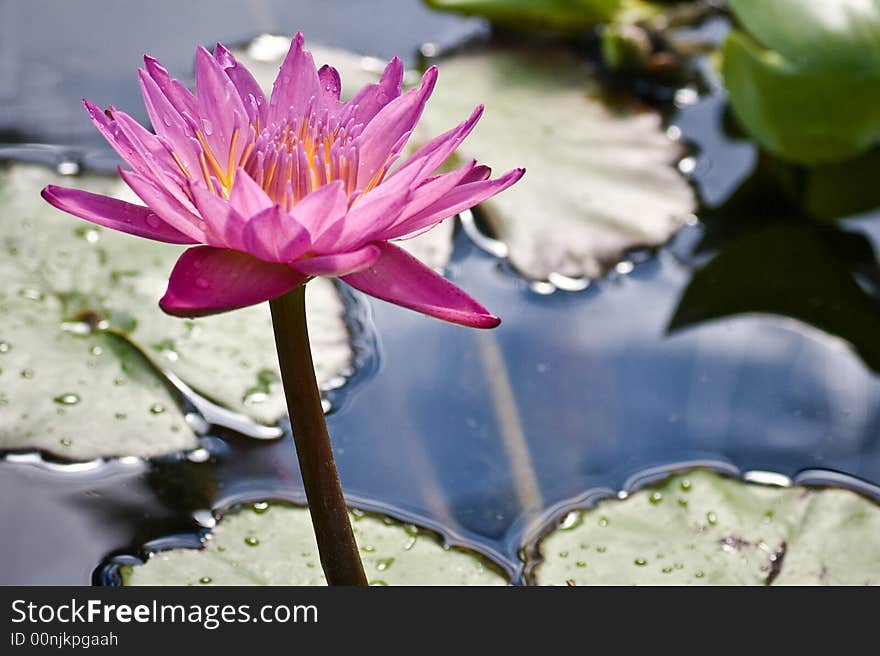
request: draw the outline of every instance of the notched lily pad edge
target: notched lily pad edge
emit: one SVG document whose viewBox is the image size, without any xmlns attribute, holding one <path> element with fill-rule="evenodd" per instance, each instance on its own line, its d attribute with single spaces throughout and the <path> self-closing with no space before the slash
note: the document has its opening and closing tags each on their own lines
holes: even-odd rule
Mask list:
<svg viewBox="0 0 880 656">
<path fill-rule="evenodd" d="M 286 498 L 276 497 L 245 501 L 240 499 L 232 503 L 213 510 L 201 511 L 210 516 L 209 524 L 195 531 L 160 537 L 146 542 L 134 552 L 124 549 L 107 557 L 95 570 L 92 577 L 94 585 L 109 587 L 123 587 L 127 570 L 146 564 L 153 555 L 167 551 L 182 549 L 204 550 L 213 536 L 213 529 L 226 515 L 254 508 L 255 504 L 266 503 L 272 505 L 306 510 L 308 505 Z M 350 512 L 358 518 L 366 517 L 415 531 L 417 536 L 431 539 L 445 550 L 453 550 L 465 553 L 476 559 L 486 568 L 512 584 L 512 574 L 488 555 L 474 549 L 432 527 L 421 525 L 374 510 L 364 510 L 357 502 L 348 506 Z"/>
<path fill-rule="evenodd" d="M 536 586 L 536 570 L 545 560 L 542 548 L 543 541 L 558 529 L 567 516 L 574 512 L 588 512 L 594 510 L 599 502 L 607 500 L 624 500 L 636 492 L 659 487 L 672 477 L 696 471 L 702 471 L 723 476 L 745 484 L 776 488 L 844 489 L 853 492 L 876 504 L 880 504 L 880 486 L 841 472 L 816 468 L 802 470 L 792 478 L 785 474 L 764 470 L 741 470 L 733 464 L 724 462 L 695 460 L 650 468 L 629 476 L 619 491 L 608 488 L 593 489 L 577 496 L 557 503 L 533 523 L 533 530 L 526 534 L 520 553 L 524 565 L 522 575 L 525 585 Z"/>
</svg>

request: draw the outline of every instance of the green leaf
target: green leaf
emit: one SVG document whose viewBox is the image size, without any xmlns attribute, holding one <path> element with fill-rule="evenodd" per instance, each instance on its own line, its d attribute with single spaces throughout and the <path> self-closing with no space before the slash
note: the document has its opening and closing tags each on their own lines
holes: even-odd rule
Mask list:
<svg viewBox="0 0 880 656">
<path fill-rule="evenodd" d="M 0 449 L 40 448 L 71 459 L 124 455 L 151 455 L 195 447 L 195 437 L 184 421 L 178 403 L 160 372 L 167 370 L 204 395 L 224 406 L 265 422 L 274 422 L 285 412 L 268 309 L 261 306 L 192 321 L 166 316 L 157 305 L 181 248 L 106 230 L 57 211 L 38 195 L 42 186 L 58 183 L 135 200 L 119 179 L 96 176 L 63 177 L 36 166 L 14 165 L 0 171 L 0 218 L 5 252 L 0 264 L 3 281 L 0 339 L 13 346 L 0 355 L 0 401 L 6 400 L 0 425 Z M 309 282 L 309 317 L 319 381 L 328 386 L 351 368 L 351 355 L 341 301 L 328 280 Z M 75 404 L 55 403 L 53 398 L 74 393 L 81 399 Z M 89 352 L 92 347 L 102 350 L 100 358 Z M 20 377 L 23 370 L 34 371 L 32 377 Z"/>
<path fill-rule="evenodd" d="M 741 585 L 788 584 L 880 584 L 880 506 L 848 490 L 754 485 L 697 469 L 635 493 L 624 500 L 603 500 L 592 510 L 573 513 L 539 544 L 543 559 L 532 572 L 538 585 L 636 585 L 640 584 Z"/>
<path fill-rule="evenodd" d="M 143 566 L 122 568 L 124 585 L 325 585 L 308 509 L 275 504 L 257 504 L 251 509 L 243 508 L 225 515 L 213 530 L 203 550 L 180 549 L 154 553 Z M 506 579 L 477 555 L 455 548 L 445 548 L 434 535 L 409 526 L 352 511 L 353 528 L 368 579 L 372 585 L 507 585 Z"/>
<path fill-rule="evenodd" d="M 871 256 L 869 244 L 860 236 L 802 222 L 779 222 L 763 226 L 725 243 L 718 254 L 694 274 L 680 301 L 668 328 L 670 332 L 719 318 L 754 313 L 765 313 L 791 317 L 848 341 L 870 368 L 880 371 L 880 308 L 876 300 L 859 285 L 850 268 L 851 263 Z"/>
<path fill-rule="evenodd" d="M 427 5 L 435 9 L 485 17 L 493 22 L 519 30 L 551 30 L 565 32 L 577 31 L 591 28 L 599 24 L 617 20 L 630 22 L 653 16 L 657 10 L 656 5 L 638 0 L 425 0 Z"/>
<path fill-rule="evenodd" d="M 525 50 L 495 50 L 460 55 L 436 61 L 440 72 L 438 83 L 412 139 L 416 145 L 464 120 L 478 103 L 485 103 L 485 115 L 457 152 L 461 161 L 473 158 L 491 166 L 497 174 L 524 165 L 526 176 L 511 188 L 479 206 L 498 238 L 508 245 L 510 261 L 527 276 L 544 280 L 556 273 L 574 277 L 597 276 L 616 263 L 627 248 L 665 243 L 695 206 L 693 192 L 674 166 L 682 154 L 681 146 L 667 137 L 659 114 L 642 107 L 621 107 L 608 104 L 591 68 L 564 50 L 543 49 L 539 54 Z"/>
<path fill-rule="evenodd" d="M 195 448 L 196 440 L 179 410 L 178 401 L 139 352 L 124 340 L 110 333 L 79 334 L 62 329 L 60 305 L 55 299 L 33 295 L 34 301 L 12 296 L 24 290 L 31 296 L 32 289 L 12 287 L 0 300 L 0 395 L 0 450 L 40 449 L 71 460 L 89 460 L 104 456 L 123 455 L 146 456 Z"/>
<path fill-rule="evenodd" d="M 876 148 L 846 161 L 819 165 L 807 169 L 804 185 L 804 208 L 812 217 L 825 221 L 845 218 L 880 206 L 880 187 L 877 183 L 880 178 L 880 149 Z"/>
<path fill-rule="evenodd" d="M 784 0 L 780 2 L 757 2 L 753 0 L 739 0 L 731 5 L 747 32 L 736 30 L 729 34 L 722 47 L 722 72 L 734 112 L 746 130 L 768 150 L 786 160 L 809 164 L 842 160 L 868 150 L 880 136 L 880 2 L 853 0 L 817 3 L 810 0 Z"/>
<path fill-rule="evenodd" d="M 880 3 L 876 0 L 771 0 L 730 0 L 730 7 L 742 27 L 765 47 L 775 50 L 794 67 L 800 70 L 835 71 L 847 74 L 859 71 L 876 73 L 880 65 Z"/>
</svg>

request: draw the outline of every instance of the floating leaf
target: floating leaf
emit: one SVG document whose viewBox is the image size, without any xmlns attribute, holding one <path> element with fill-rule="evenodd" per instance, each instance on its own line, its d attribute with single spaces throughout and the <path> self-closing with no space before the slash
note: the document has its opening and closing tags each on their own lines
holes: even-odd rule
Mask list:
<svg viewBox="0 0 880 656">
<path fill-rule="evenodd" d="M 121 455 L 146 456 L 195 448 L 196 442 L 179 409 L 177 401 L 141 354 L 123 339 L 107 333 L 79 334 L 62 329 L 60 305 L 53 297 L 29 300 L 12 297 L 13 287 L 0 302 L 0 370 L 0 450 L 39 449 L 73 460 L 91 460 L 102 456 Z"/>
<path fill-rule="evenodd" d="M 880 3 L 875 0 L 841 0 L 817 3 L 811 0 L 783 0 L 776 2 L 753 0 L 732 0 L 731 7 L 746 31 L 733 31 L 722 46 L 722 71 L 734 113 L 749 133 L 771 152 L 785 159 L 808 164 L 841 160 L 861 153 L 880 139 L 880 14 Z"/>
<path fill-rule="evenodd" d="M 519 184 L 480 206 L 498 238 L 508 244 L 511 262 L 531 278 L 547 279 L 553 272 L 575 277 L 599 275 L 619 260 L 623 251 L 634 246 L 655 246 L 665 242 L 694 208 L 693 192 L 674 166 L 681 154 L 680 146 L 667 137 L 657 112 L 611 107 L 601 99 L 601 89 L 589 68 L 567 52 L 542 50 L 540 54 L 510 50 L 497 50 L 448 58 L 439 62 L 440 80 L 422 118 L 429 131 L 415 134 L 414 141 L 424 141 L 431 134 L 450 127 L 470 113 L 477 102 L 485 102 L 486 114 L 459 150 L 461 158 L 478 156 L 498 172 L 524 165 L 528 172 Z"/>
<path fill-rule="evenodd" d="M 274 422 L 285 412 L 268 308 L 259 306 L 203 319 L 182 320 L 164 315 L 157 304 L 181 248 L 120 234 L 63 215 L 40 199 L 39 190 L 48 183 L 68 184 L 72 181 L 38 167 L 18 165 L 0 171 L 0 200 L 4 255 L 0 266 L 6 289 L 1 309 L 5 316 L 0 340 L 19 345 L 18 354 L 1 364 L 0 389 L 9 401 L 0 430 L 3 448 L 42 448 L 66 457 L 79 459 L 108 455 L 143 455 L 163 453 L 193 446 L 196 442 L 158 369 L 167 369 L 201 393 L 224 406 L 247 414 L 259 421 Z M 309 318 L 319 382 L 329 385 L 352 366 L 343 306 L 329 280 L 309 282 Z M 133 199 L 124 185 L 114 178 L 83 176 L 74 180 L 77 187 Z M 52 398 L 69 391 L 82 397 L 75 408 L 52 407 Z M 134 423 L 154 404 L 164 407 L 164 412 L 135 428 Z M 132 385 L 123 389 L 112 382 L 118 378 L 132 379 Z M 31 379 L 21 380 L 19 375 L 24 368 L 37 372 Z M 102 349 L 102 359 L 88 353 L 92 345 Z M 47 399 L 53 413 L 39 406 Z M 118 375 L 122 366 L 134 373 Z M 117 413 L 130 419 L 115 420 Z"/>
<path fill-rule="evenodd" d="M 198 584 L 235 585 L 325 585 L 308 509 L 279 505 L 256 504 L 252 509 L 241 509 L 223 516 L 203 550 L 181 549 L 154 553 L 144 566 L 123 567 L 122 574 L 125 585 L 189 585 Z M 459 549 L 447 549 L 432 535 L 413 527 L 359 513 L 352 513 L 353 528 L 368 579 L 372 585 L 506 585 L 507 580 L 479 557 Z"/>
<path fill-rule="evenodd" d="M 862 236 L 804 222 L 776 222 L 754 230 L 727 242 L 707 264 L 696 271 L 681 298 L 669 325 L 671 332 L 704 322 L 737 314 L 766 313 L 790 317 L 848 341 L 871 369 L 880 372 L 880 346 L 876 337 L 880 332 L 880 305 L 857 281 L 850 264 L 870 255 L 870 246 Z"/>
<path fill-rule="evenodd" d="M 605 500 L 594 509 L 570 514 L 561 526 L 540 543 L 543 560 L 534 570 L 535 581 L 544 585 L 648 584 L 737 585 L 790 584 L 880 584 L 880 507 L 847 489 L 816 490 L 798 487 L 781 488 L 745 483 L 710 472 L 695 470 L 629 496 L 626 500 Z"/>
<path fill-rule="evenodd" d="M 656 5 L 638 0 L 425 0 L 428 5 L 435 9 L 485 17 L 492 21 L 515 29 L 569 31 L 584 30 L 612 20 L 633 21 L 649 17 L 657 11 Z"/>
</svg>

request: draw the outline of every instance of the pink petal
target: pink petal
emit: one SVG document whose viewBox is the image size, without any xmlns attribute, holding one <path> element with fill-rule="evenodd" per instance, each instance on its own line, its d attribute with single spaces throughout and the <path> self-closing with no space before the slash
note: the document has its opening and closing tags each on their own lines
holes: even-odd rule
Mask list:
<svg viewBox="0 0 880 656">
<path fill-rule="evenodd" d="M 357 188 L 364 188 L 393 154 L 404 145 L 406 135 L 410 133 L 420 118 L 425 105 L 434 88 L 437 77 L 437 69 L 432 65 L 423 76 L 421 86 L 417 89 L 413 89 L 384 106 L 367 125 L 357 141 L 360 156 L 357 183 Z"/>
<path fill-rule="evenodd" d="M 311 99 L 320 97 L 320 85 L 315 65 L 311 54 L 303 48 L 304 36 L 297 32 L 276 78 L 269 103 L 268 124 L 280 124 L 292 107 L 294 115 L 304 115 L 308 109 Z"/>
<path fill-rule="evenodd" d="M 347 283 L 365 293 L 381 299 L 450 322 L 475 328 L 492 328 L 500 324 L 500 319 L 491 314 L 481 305 L 463 291 L 401 249 L 388 243 L 380 242 L 381 257 L 372 267 L 341 278 Z"/>
<path fill-rule="evenodd" d="M 321 187 L 303 197 L 291 210 L 292 216 L 301 224 L 307 227 L 315 242 L 330 226 L 344 219 L 348 208 L 348 200 L 342 181 L 336 180 Z"/>
<path fill-rule="evenodd" d="M 152 56 L 144 55 L 145 72 L 154 82 L 162 94 L 179 114 L 187 114 L 192 117 L 197 116 L 197 102 L 192 92 L 177 80 L 170 77 L 168 71 Z"/>
<path fill-rule="evenodd" d="M 397 223 L 382 234 L 380 239 L 404 239 L 414 235 L 427 227 L 431 226 L 464 210 L 474 206 L 486 199 L 503 191 L 518 181 L 526 171 L 520 168 L 511 171 L 494 180 L 477 181 L 459 185 L 432 204 L 403 221 Z"/>
<path fill-rule="evenodd" d="M 195 112 L 190 118 L 182 114 L 162 91 L 156 81 L 143 69 L 139 69 L 138 74 L 142 94 L 146 108 L 155 132 L 167 141 L 173 151 L 182 161 L 191 175 L 198 175 L 200 168 L 198 155 L 201 149 L 194 135 L 192 123 L 196 116 Z"/>
<path fill-rule="evenodd" d="M 313 250 L 318 253 L 327 253 L 352 250 L 374 239 L 374 235 L 379 234 L 397 221 L 412 196 L 411 182 L 417 171 L 413 170 L 413 176 L 402 176 L 393 181 L 389 180 L 358 199 L 346 215 L 327 228 L 322 235 L 314 240 Z"/>
<path fill-rule="evenodd" d="M 249 218 L 245 224 L 242 236 L 245 250 L 255 256 L 267 262 L 286 263 L 293 261 L 307 251 L 311 243 L 309 232 L 283 209 L 280 205 L 274 205 Z"/>
<path fill-rule="evenodd" d="M 338 102 L 341 94 L 341 80 L 337 69 L 329 65 L 323 65 L 318 71 L 318 76 L 324 99 Z M 334 103 L 333 108 L 337 107 Z"/>
<path fill-rule="evenodd" d="M 113 198 L 79 190 L 65 188 L 49 185 L 41 191 L 42 197 L 54 207 L 96 224 L 115 230 L 163 242 L 181 244 L 191 244 L 197 241 L 163 221 L 149 208 L 133 204 Z"/>
<path fill-rule="evenodd" d="M 230 203 L 224 199 L 209 191 L 205 185 L 197 181 L 192 181 L 189 187 L 194 198 L 197 209 L 208 227 L 207 231 L 208 235 L 207 244 L 222 247 L 245 251 L 242 234 L 247 220 L 234 209 Z"/>
<path fill-rule="evenodd" d="M 207 241 L 204 229 L 206 225 L 202 219 L 181 205 L 175 198 L 143 176 L 120 168 L 119 173 L 122 178 L 141 199 L 151 209 L 163 220 L 181 232 L 186 234 L 199 244 Z"/>
<path fill-rule="evenodd" d="M 245 133 L 247 112 L 235 87 L 215 58 L 203 47 L 198 47 L 196 57 L 196 84 L 201 130 L 221 168 L 226 171 L 231 160 L 233 164 L 232 172 L 238 165 L 240 156 L 245 146 Z M 236 130 L 240 133 L 235 143 L 235 152 L 232 152 L 233 134 Z"/>
<path fill-rule="evenodd" d="M 229 202 L 241 215 L 247 218 L 273 205 L 273 202 L 266 193 L 250 176 L 245 170 L 240 168 L 236 173 L 234 182 L 230 192 Z"/>
<path fill-rule="evenodd" d="M 256 126 L 265 124 L 265 113 L 267 109 L 267 101 L 259 85 L 251 73 L 235 59 L 231 52 L 218 42 L 214 50 L 214 56 L 234 85 L 248 114 L 248 118 L 251 124 Z"/>
<path fill-rule="evenodd" d="M 379 83 L 366 85 L 349 100 L 346 106 L 357 106 L 356 123 L 368 124 L 382 108 L 400 96 L 404 70 L 403 64 L 399 58 L 395 57 L 387 64 Z"/>
<path fill-rule="evenodd" d="M 112 112 L 114 123 L 131 146 L 140 156 L 142 163 L 138 166 L 134 166 L 134 170 L 174 197 L 181 205 L 189 210 L 194 209 L 190 200 L 181 187 L 186 182 L 183 173 L 159 138 L 152 134 L 126 113 L 113 109 Z"/>
<path fill-rule="evenodd" d="M 483 114 L 484 105 L 478 105 L 474 110 L 469 118 L 454 128 L 436 137 L 417 150 L 414 154 L 389 176 L 389 180 L 414 166 L 421 167 L 425 176 L 429 175 L 435 171 L 458 147 L 471 132 Z"/>
<path fill-rule="evenodd" d="M 219 313 L 255 304 L 281 296 L 306 280 L 305 276 L 284 265 L 268 263 L 241 252 L 204 246 L 187 249 L 178 260 L 171 274 L 167 290 L 160 302 L 160 307 L 167 313 L 175 316 L 196 317 Z"/>
<path fill-rule="evenodd" d="M 380 258 L 381 250 L 375 245 L 369 243 L 366 247 L 351 252 L 322 255 L 301 259 L 290 264 L 291 268 L 309 276 L 342 276 L 351 274 L 371 266 Z"/>
</svg>

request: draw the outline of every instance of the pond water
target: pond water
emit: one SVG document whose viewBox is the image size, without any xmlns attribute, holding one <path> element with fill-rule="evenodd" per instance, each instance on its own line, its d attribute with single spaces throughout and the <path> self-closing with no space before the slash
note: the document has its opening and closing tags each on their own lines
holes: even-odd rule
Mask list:
<svg viewBox="0 0 880 656">
<path fill-rule="evenodd" d="M 879 498 L 880 468 L 880 360 L 872 343 L 880 310 L 874 240 L 880 217 L 866 216 L 836 227 L 811 224 L 773 196 L 753 146 L 723 131 L 724 99 L 716 89 L 695 104 L 671 110 L 670 120 L 696 148 L 693 180 L 704 200 L 699 223 L 687 227 L 658 252 L 634 252 L 608 276 L 575 293 L 533 285 L 479 245 L 458 225 L 448 276 L 503 316 L 503 325 L 491 332 L 466 330 L 358 296 L 346 295 L 357 351 L 357 371 L 344 387 L 329 394 L 334 409 L 328 419 L 344 489 L 352 504 L 434 529 L 448 540 L 485 554 L 522 583 L 521 552 L 568 509 L 650 482 L 667 471 L 700 464 L 735 473 L 753 470 L 776 472 L 806 483 L 850 485 Z M 116 164 L 79 111 L 79 96 L 133 110 L 139 106 L 133 72 L 142 50 L 157 54 L 175 74 L 189 78 L 193 42 L 243 41 L 259 33 L 304 30 L 310 40 L 383 57 L 412 54 L 423 41 L 446 44 L 486 32 L 481 22 L 431 14 L 417 3 L 394 4 L 394 26 L 384 23 L 391 8 L 337 1 L 308 12 L 304 1 L 244 3 L 152 3 L 148 14 L 135 3 L 117 3 L 110 14 L 91 1 L 62 9 L 48 3 L 0 3 L 0 94 L 5 94 L 0 122 L 1 157 L 105 169 Z M 115 583 L 113 564 L 142 555 L 144 547 L 195 546 L 215 510 L 264 499 L 304 500 L 291 438 L 257 441 L 218 425 L 205 428 L 199 451 L 143 461 L 132 457 L 80 464 L 54 463 L 36 454 L 8 454 L 0 465 L 0 523 L 9 528 L 0 547 L 0 580 L 8 584 Z"/>
</svg>

